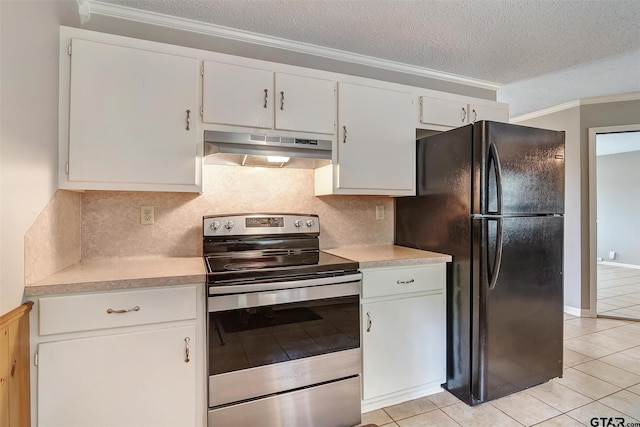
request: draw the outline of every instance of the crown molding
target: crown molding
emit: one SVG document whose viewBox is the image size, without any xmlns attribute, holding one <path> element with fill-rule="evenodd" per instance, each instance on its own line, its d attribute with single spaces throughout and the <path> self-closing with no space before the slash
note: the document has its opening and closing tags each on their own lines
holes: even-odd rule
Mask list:
<svg viewBox="0 0 640 427">
<path fill-rule="evenodd" d="M 284 39 L 193 20 L 117 5 L 105 3 L 98 0 L 87 0 L 91 14 L 113 17 L 148 24 L 157 25 L 178 30 L 187 31 L 262 46 L 287 50 L 334 60 L 341 61 L 407 74 L 497 91 L 500 87 L 500 84 L 411 65 L 311 44 Z"/>
<path fill-rule="evenodd" d="M 630 93 L 611 95 L 596 97 L 585 98 L 568 102 L 515 117 L 510 119 L 510 123 L 518 123 L 558 112 L 572 108 L 579 107 L 583 105 L 588 105 L 629 101 L 640 100 L 640 92 L 633 92 Z"/>
</svg>

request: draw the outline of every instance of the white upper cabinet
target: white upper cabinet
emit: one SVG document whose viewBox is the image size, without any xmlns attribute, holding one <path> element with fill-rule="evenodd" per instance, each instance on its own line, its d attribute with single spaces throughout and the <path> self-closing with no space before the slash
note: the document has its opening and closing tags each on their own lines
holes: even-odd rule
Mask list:
<svg viewBox="0 0 640 427">
<path fill-rule="evenodd" d="M 61 114 L 61 188 L 82 189 L 185 191 L 201 191 L 200 165 L 201 153 L 198 120 L 199 59 L 194 58 L 76 38 L 71 40 L 69 64 L 61 68 L 62 72 L 67 66 L 70 78 L 61 77 L 61 91 L 68 84 L 68 123 Z M 64 132 L 68 125 L 68 135 Z"/>
<path fill-rule="evenodd" d="M 274 104 L 273 99 L 273 72 L 266 70 L 208 61 L 204 61 L 203 96 L 203 122 L 260 128 L 272 128 Z"/>
<path fill-rule="evenodd" d="M 275 125 L 276 129 L 326 134 L 331 134 L 335 133 L 336 109 L 336 85 L 334 81 L 282 73 L 275 73 L 275 97 L 276 95 Z"/>
<path fill-rule="evenodd" d="M 420 96 L 420 124 L 449 127 L 457 127 L 483 120 L 487 120 L 503 122 L 509 122 L 508 104 L 487 101 L 483 103 L 479 101 L 474 103 L 469 100 L 456 100 L 425 96 Z"/>
<path fill-rule="evenodd" d="M 504 104 L 495 103 L 495 106 L 479 105 L 471 103 L 468 106 L 469 123 L 485 120 L 509 123 L 509 115 L 508 106 Z"/>
<path fill-rule="evenodd" d="M 337 164 L 322 168 L 316 172 L 316 194 L 358 194 L 409 195 L 415 192 L 415 127 L 412 120 L 412 94 L 387 89 L 340 82 L 338 86 L 338 117 Z"/>
<path fill-rule="evenodd" d="M 334 134 L 336 107 L 335 82 L 318 78 L 275 72 L 268 70 L 205 60 L 204 65 L 203 98 L 203 119 L 205 123 L 255 128 L 326 134 Z"/>
</svg>

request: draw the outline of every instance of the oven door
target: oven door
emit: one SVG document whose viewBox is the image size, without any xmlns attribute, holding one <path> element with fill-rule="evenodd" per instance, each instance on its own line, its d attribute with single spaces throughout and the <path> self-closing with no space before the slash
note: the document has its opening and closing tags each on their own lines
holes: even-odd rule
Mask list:
<svg viewBox="0 0 640 427">
<path fill-rule="evenodd" d="M 250 285 L 256 292 L 220 295 L 215 295 L 208 297 L 209 385 L 209 406 L 214 407 L 346 378 L 359 375 L 361 370 L 359 297 L 361 288 L 361 272 L 335 278 L 338 283 L 287 289 L 259 290 L 259 284 Z"/>
</svg>

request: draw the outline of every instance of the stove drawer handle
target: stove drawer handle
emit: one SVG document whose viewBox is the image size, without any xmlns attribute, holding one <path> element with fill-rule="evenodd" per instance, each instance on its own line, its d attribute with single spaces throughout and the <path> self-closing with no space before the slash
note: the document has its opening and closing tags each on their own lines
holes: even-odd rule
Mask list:
<svg viewBox="0 0 640 427">
<path fill-rule="evenodd" d="M 366 332 L 370 332 L 371 330 L 372 325 L 372 321 L 370 312 L 367 312 L 367 327 Z"/>
<path fill-rule="evenodd" d="M 134 306 L 133 308 L 125 309 L 115 310 L 111 308 L 107 309 L 106 313 L 107 312 L 109 314 L 118 314 L 131 312 L 135 312 L 140 311 L 140 307 L 138 306 Z"/>
<path fill-rule="evenodd" d="M 414 278 L 409 280 L 397 280 L 397 284 L 401 285 L 404 284 L 410 284 L 415 282 Z"/>
</svg>

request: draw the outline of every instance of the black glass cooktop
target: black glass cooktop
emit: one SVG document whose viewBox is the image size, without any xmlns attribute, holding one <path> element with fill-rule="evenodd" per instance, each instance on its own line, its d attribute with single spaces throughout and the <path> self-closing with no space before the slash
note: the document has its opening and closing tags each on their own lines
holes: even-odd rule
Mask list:
<svg viewBox="0 0 640 427">
<path fill-rule="evenodd" d="M 321 251 L 260 251 L 260 252 L 224 255 L 220 254 L 204 257 L 208 283 L 220 285 L 242 283 L 249 281 L 296 280 L 311 276 L 315 277 L 320 276 L 343 274 L 347 272 L 355 272 L 358 268 L 359 263 Z"/>
</svg>

